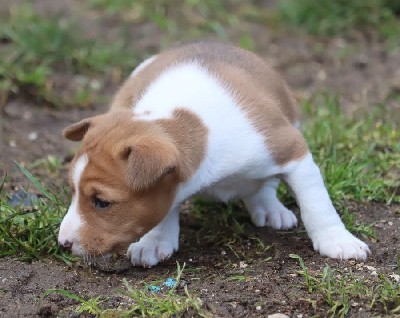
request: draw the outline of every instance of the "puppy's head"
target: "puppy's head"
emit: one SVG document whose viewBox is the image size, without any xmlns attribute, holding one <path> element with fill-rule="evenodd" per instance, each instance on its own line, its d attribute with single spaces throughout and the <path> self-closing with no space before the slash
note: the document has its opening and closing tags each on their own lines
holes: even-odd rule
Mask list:
<svg viewBox="0 0 400 318">
<path fill-rule="evenodd" d="M 174 144 L 159 127 L 149 122 L 135 122 L 128 111 L 118 113 L 109 113 L 84 120 L 69 127 L 64 132 L 64 136 L 70 140 L 83 142 L 71 163 L 69 178 L 72 194 L 72 202 L 61 224 L 58 240 L 60 245 L 72 250 L 74 254 L 98 256 L 126 250 L 129 244 L 139 238 L 159 223 L 171 208 L 180 178 L 179 152 Z"/>
</svg>

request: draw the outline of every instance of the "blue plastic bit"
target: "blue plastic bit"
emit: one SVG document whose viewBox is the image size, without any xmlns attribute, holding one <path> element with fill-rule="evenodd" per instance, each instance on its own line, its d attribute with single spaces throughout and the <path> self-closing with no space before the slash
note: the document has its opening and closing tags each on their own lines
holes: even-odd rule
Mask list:
<svg viewBox="0 0 400 318">
<path fill-rule="evenodd" d="M 167 278 L 165 282 L 164 281 L 163 285 L 169 288 L 171 288 L 175 287 L 177 283 L 175 279 L 170 277 L 168 278 Z"/>
<path fill-rule="evenodd" d="M 159 292 L 161 291 L 161 287 L 155 285 L 152 285 L 148 286 L 148 289 L 153 292 Z"/>
</svg>

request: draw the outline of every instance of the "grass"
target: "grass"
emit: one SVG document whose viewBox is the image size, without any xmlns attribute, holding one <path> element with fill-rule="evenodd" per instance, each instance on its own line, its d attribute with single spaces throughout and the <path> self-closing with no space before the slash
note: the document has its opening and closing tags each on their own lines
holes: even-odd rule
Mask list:
<svg viewBox="0 0 400 318">
<path fill-rule="evenodd" d="M 39 102 L 45 102 L 56 107 L 87 106 L 102 100 L 101 91 L 111 74 L 124 74 L 132 69 L 143 56 L 132 49 L 134 42 L 131 37 L 123 34 L 123 30 L 146 23 L 156 24 L 161 33 L 159 47 L 165 47 L 174 42 L 210 38 L 217 38 L 225 40 L 234 38 L 236 43 L 244 48 L 253 49 L 255 44 L 250 31 L 250 23 L 268 24 L 274 10 L 262 8 L 254 2 L 245 3 L 237 0 L 219 1 L 180 0 L 172 5 L 169 1 L 91 0 L 85 5 L 90 9 L 121 17 L 121 35 L 111 43 L 101 40 L 87 39 L 77 23 L 62 16 L 46 17 L 37 15 L 29 5 L 15 6 L 11 8 L 8 15 L 0 20 L 0 50 L 2 57 L 0 61 L 0 109 L 4 106 L 9 97 L 15 95 L 27 95 Z M 284 0 L 278 2 L 279 19 L 278 24 L 301 26 L 312 34 L 341 35 L 347 34 L 352 30 L 375 30 L 385 39 L 392 42 L 398 42 L 400 23 L 396 15 L 400 11 L 395 1 L 383 0 L 330 1 L 324 2 L 309 0 L 304 1 Z M 233 38 L 228 30 L 235 30 Z"/>
<path fill-rule="evenodd" d="M 117 308 L 111 308 L 107 306 L 106 302 L 109 298 L 100 296 L 88 299 L 68 291 L 64 290 L 49 290 L 44 293 L 43 297 L 55 293 L 77 301 L 79 304 L 75 311 L 80 314 L 85 313 L 91 314 L 98 317 L 174 317 L 181 315 L 186 312 L 199 317 L 210 317 L 210 315 L 203 307 L 200 299 L 190 294 L 186 285 L 182 288 L 180 285 L 185 264 L 181 267 L 177 262 L 177 271 L 175 281 L 175 285 L 171 288 L 164 288 L 160 291 L 154 292 L 149 289 L 149 286 L 158 286 L 160 282 L 156 281 L 148 283 L 143 283 L 143 287 L 138 289 L 131 286 L 127 280 L 123 278 L 123 283 L 125 290 L 121 292 L 119 296 L 123 299 L 122 304 Z"/>
<path fill-rule="evenodd" d="M 63 216 L 66 210 L 66 203 L 68 196 L 65 192 L 56 195 L 50 192 L 33 176 L 23 167 L 19 164 L 19 168 L 41 193 L 42 197 L 31 198 L 28 204 L 21 204 L 17 206 L 12 205 L 9 200 L 11 198 L 4 192 L 4 188 L 0 186 L 0 257 L 18 254 L 20 260 L 27 261 L 41 259 L 47 257 L 53 257 L 66 263 L 69 264 L 73 261 L 74 257 L 60 250 L 57 241 L 57 232 Z"/>
<path fill-rule="evenodd" d="M 254 44 L 250 35 L 248 26 L 243 22 L 247 19 L 246 15 L 251 10 L 255 12 L 253 3 L 244 3 L 238 0 L 231 0 L 227 1 L 217 0 L 180 0 L 172 2 L 164 0 L 160 1 L 156 0 L 141 0 L 137 1 L 127 0 L 118 1 L 108 0 L 90 0 L 90 6 L 98 10 L 102 10 L 108 14 L 120 16 L 125 22 L 132 24 L 139 24 L 145 22 L 150 22 L 156 25 L 162 34 L 161 39 L 161 47 L 165 47 L 175 42 L 190 41 L 207 38 L 214 37 L 224 40 L 229 39 L 228 29 L 235 29 L 238 33 L 238 44 L 248 49 L 253 48 Z"/>
<path fill-rule="evenodd" d="M 111 43 L 107 41 L 88 39 L 75 21 L 61 16 L 43 17 L 34 12 L 31 6 L 27 4 L 10 8 L 9 14 L 0 20 L 0 50 L 2 57 L 0 61 L 0 109 L 3 108 L 10 96 L 21 95 L 33 98 L 38 102 L 43 102 L 58 108 L 65 107 L 85 107 L 105 100 L 100 92 L 110 78 L 119 74 L 127 75 L 143 56 L 132 48 L 134 42 L 131 37 L 124 34 L 123 29 L 146 22 L 156 24 L 162 33 L 160 46 L 163 47 L 175 42 L 203 38 L 205 34 L 212 34 L 221 39 L 228 39 L 226 28 L 240 29 L 239 45 L 252 49 L 254 45 L 246 27 L 241 22 L 235 13 L 241 10 L 242 4 L 236 0 L 232 0 L 228 2 L 216 1 L 181 0 L 179 4 L 172 5 L 167 1 L 131 1 L 91 0 L 88 6 L 112 14 L 120 14 L 124 21 L 121 25 L 119 38 Z M 226 5 L 233 11 L 225 10 Z"/>
<path fill-rule="evenodd" d="M 399 11 L 399 6 L 395 1 L 385 0 L 359 0 L 347 1 L 343 0 L 335 1 L 325 1 L 305 0 L 301 1 L 291 0 L 283 0 L 278 2 L 279 9 L 282 21 L 297 27 L 300 27 L 311 34 L 331 36 L 344 35 L 348 35 L 357 32 L 362 32 L 377 33 L 385 40 L 395 41 L 399 46 L 398 34 L 400 30 L 400 22 L 396 15 Z"/>
<path fill-rule="evenodd" d="M 240 212 L 244 209 L 236 203 L 220 204 L 213 201 L 207 201 L 197 197 L 194 200 L 193 211 L 197 224 L 200 224 L 200 230 L 196 232 L 196 240 L 199 242 L 209 243 L 213 242 L 218 245 L 223 245 L 240 241 L 245 231 L 243 223 L 239 221 L 239 213 L 243 216 Z M 212 216 L 209 218 L 204 218 L 204 212 Z M 245 213 L 244 217 L 248 217 Z M 229 233 L 232 235 L 227 235 Z"/>
<path fill-rule="evenodd" d="M 368 201 L 380 201 L 388 204 L 400 201 L 400 181 L 397 177 L 400 165 L 400 158 L 398 154 L 400 150 L 400 130 L 396 121 L 388 122 L 382 122 L 382 110 L 378 107 L 358 120 L 346 118 L 340 109 L 340 104 L 337 97 L 327 94 L 319 94 L 308 100 L 303 101 L 302 106 L 307 117 L 303 130 L 315 160 L 319 165 L 323 174 L 332 199 L 341 208 L 347 200 Z"/>
<path fill-rule="evenodd" d="M 123 30 L 149 22 L 156 25 L 160 31 L 160 48 L 175 42 L 208 38 L 231 39 L 232 35 L 228 30 L 235 30 L 234 38 L 236 43 L 244 48 L 253 49 L 255 44 L 250 31 L 250 23 L 268 24 L 274 9 L 265 9 L 252 2 L 245 3 L 237 0 L 221 1 L 180 0 L 172 5 L 169 1 L 91 0 L 85 5 L 90 9 L 122 17 L 121 34 L 116 41 L 95 40 L 85 37 L 77 22 L 60 16 L 46 17 L 37 15 L 29 5 L 15 6 L 11 8 L 9 14 L 0 21 L 0 50 L 2 57 L 0 61 L 0 109 L 4 106 L 9 97 L 15 95 L 27 95 L 39 102 L 44 102 L 57 107 L 87 106 L 103 100 L 100 91 L 111 74 L 124 74 L 132 69 L 143 56 L 132 49 L 134 42 Z M 398 5 L 389 0 L 367 0 L 322 2 L 310 0 L 302 1 L 284 0 L 278 2 L 279 19 L 278 23 L 284 26 L 288 24 L 299 26 L 314 34 L 339 35 L 347 34 L 352 30 L 375 30 L 387 41 L 398 42 L 400 23 L 396 15 L 399 11 Z"/>
<path fill-rule="evenodd" d="M 162 33 L 162 47 L 172 42 L 186 40 L 192 40 L 205 37 L 216 36 L 221 39 L 230 39 L 230 29 L 240 34 L 235 36 L 239 45 L 249 49 L 254 48 L 255 44 L 251 36 L 251 25 L 266 25 L 270 28 L 280 27 L 284 29 L 291 26 L 300 27 L 310 34 L 330 36 L 347 36 L 362 33 L 372 36 L 378 35 L 396 48 L 400 47 L 398 36 L 400 29 L 400 21 L 398 17 L 400 10 L 396 1 L 386 0 L 324 1 L 306 0 L 302 1 L 292 0 L 279 0 L 276 7 L 263 6 L 255 1 L 246 2 L 235 0 L 224 1 L 220 0 L 179 0 L 172 3 L 167 1 L 123 0 L 119 1 L 105 0 L 90 0 L 90 6 L 98 10 L 102 10 L 108 14 L 121 16 L 123 20 L 132 23 L 152 22 L 156 24 Z"/>
<path fill-rule="evenodd" d="M 351 213 L 347 207 L 343 207 L 340 211 L 342 220 L 349 231 L 353 233 L 356 233 L 362 237 L 368 239 L 377 239 L 377 236 L 373 228 L 373 225 L 360 222 L 357 221 L 354 213 Z"/>
<path fill-rule="evenodd" d="M 321 270 L 315 271 L 308 268 L 303 260 L 299 255 L 291 254 L 291 258 L 297 260 L 301 269 L 296 273 L 305 279 L 303 287 L 307 292 L 306 300 L 316 309 L 322 302 L 330 308 L 327 314 L 331 317 L 346 317 L 351 313 L 352 307 L 357 307 L 357 304 L 367 304 L 367 308 L 373 312 L 383 312 L 386 314 L 396 314 L 400 313 L 400 283 L 395 281 L 386 275 L 381 273 L 374 276 L 364 273 L 360 274 L 353 273 L 351 270 L 346 272 L 342 269 L 334 269 L 327 265 Z"/>
<path fill-rule="evenodd" d="M 90 0 L 92 7 L 101 9 L 112 14 L 122 14 L 126 19 L 134 22 L 145 21 L 150 21 L 155 23 L 161 30 L 166 31 L 171 35 L 178 33 L 180 27 L 185 26 L 185 33 L 190 35 L 191 37 L 206 33 L 204 32 L 213 33 L 225 39 L 226 35 L 225 27 L 234 25 L 239 22 L 237 17 L 232 12 L 236 12 L 240 5 L 240 1 L 236 0 L 223 1 L 221 0 L 207 0 L 203 1 L 197 0 L 179 0 L 173 3 L 165 0 L 160 1 L 154 0 L 141 0 L 137 1 L 125 0 L 116 2 L 111 0 Z M 226 10 L 227 7 L 232 10 Z"/>
<path fill-rule="evenodd" d="M 88 39 L 81 35 L 76 24 L 71 21 L 61 17 L 42 17 L 35 13 L 29 5 L 11 7 L 9 16 L 0 21 L 0 49 L 2 56 L 0 60 L 0 105 L 4 105 L 11 94 L 27 94 L 39 101 L 44 101 L 56 107 L 69 106 L 86 106 L 94 102 L 96 96 L 103 85 L 101 78 L 106 74 L 112 71 L 111 67 L 122 69 L 132 68 L 136 62 L 134 54 L 129 54 L 121 42 L 116 41 L 112 45 Z"/>
<path fill-rule="evenodd" d="M 238 202 L 230 202 L 227 204 L 204 200 L 196 196 L 193 201 L 193 205 L 190 214 L 198 228 L 194 234 L 197 245 L 208 245 L 217 246 L 222 248 L 231 254 L 234 259 L 241 260 L 251 261 L 255 258 L 268 261 L 272 258 L 267 254 L 271 247 L 256 236 L 252 234 L 249 228 L 249 216 L 242 203 Z"/>
</svg>

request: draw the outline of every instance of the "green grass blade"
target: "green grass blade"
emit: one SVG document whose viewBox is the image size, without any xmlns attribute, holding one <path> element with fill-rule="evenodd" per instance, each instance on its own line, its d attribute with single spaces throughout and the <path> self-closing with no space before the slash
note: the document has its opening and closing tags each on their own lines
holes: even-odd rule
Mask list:
<svg viewBox="0 0 400 318">
<path fill-rule="evenodd" d="M 56 201 L 55 197 L 34 177 L 31 173 L 20 164 L 18 162 L 14 161 L 23 174 L 39 189 L 42 194 L 46 196 L 49 200 L 54 201 Z"/>
</svg>

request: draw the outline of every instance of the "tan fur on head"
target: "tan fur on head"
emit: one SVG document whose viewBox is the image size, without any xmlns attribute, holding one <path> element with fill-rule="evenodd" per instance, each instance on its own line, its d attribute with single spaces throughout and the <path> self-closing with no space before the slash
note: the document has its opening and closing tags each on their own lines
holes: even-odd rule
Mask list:
<svg viewBox="0 0 400 318">
<path fill-rule="evenodd" d="M 82 176 L 82 183 L 79 201 L 82 218 L 84 222 L 80 232 L 81 245 L 89 254 L 98 255 L 112 251 L 123 251 L 131 243 L 147 232 L 162 220 L 172 204 L 178 180 L 177 176 L 173 173 L 163 176 L 148 188 L 139 190 L 132 190 L 129 183 L 126 179 L 128 169 L 126 160 L 107 152 L 102 153 L 101 159 L 88 151 L 90 163 Z M 93 197 L 112 203 L 105 211 L 97 210 L 93 205 Z"/>
<path fill-rule="evenodd" d="M 133 190 L 139 190 L 148 188 L 165 175 L 172 173 L 177 172 L 179 164 L 179 155 L 178 151 L 172 142 L 162 138 L 156 138 L 149 136 L 143 136 L 132 140 L 128 140 L 127 143 L 120 152 L 123 159 L 127 161 L 127 170 L 126 175 L 128 183 Z"/>
<path fill-rule="evenodd" d="M 123 251 L 130 243 L 143 235 L 161 221 L 170 208 L 173 201 L 177 185 L 188 178 L 200 163 L 204 147 L 205 130 L 195 116 L 183 111 L 175 115 L 186 116 L 188 128 L 176 123 L 176 118 L 151 122 L 133 120 L 130 111 L 117 111 L 82 120 L 64 130 L 64 136 L 68 139 L 83 142 L 71 165 L 72 169 L 81 155 L 88 155 L 89 163 L 81 177 L 79 191 L 79 211 L 84 223 L 80 231 L 81 245 L 89 254 L 98 255 L 112 251 Z M 186 129 L 198 134 L 198 145 L 190 149 L 186 135 L 176 129 Z M 93 197 L 112 203 L 105 211 L 96 210 L 93 204 Z M 179 144 L 169 136 L 175 134 L 179 140 Z M 75 190 L 70 176 L 71 189 Z"/>
</svg>

